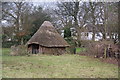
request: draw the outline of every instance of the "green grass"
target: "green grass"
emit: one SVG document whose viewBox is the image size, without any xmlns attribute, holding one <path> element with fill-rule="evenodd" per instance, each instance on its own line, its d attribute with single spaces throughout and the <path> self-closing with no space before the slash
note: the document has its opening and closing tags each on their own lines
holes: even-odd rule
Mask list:
<svg viewBox="0 0 120 80">
<path fill-rule="evenodd" d="M 1 55 L 5 56 L 9 56 L 10 54 L 10 49 L 8 48 L 2 48 L 2 52 L 3 54 Z"/>
<path fill-rule="evenodd" d="M 86 50 L 86 48 L 78 48 L 80 47 L 76 48 L 76 53 L 82 52 Z"/>
<path fill-rule="evenodd" d="M 59 56 L 48 55 L 30 56 L 31 57 L 23 56 L 7 56 L 8 52 L 9 54 L 9 49 L 3 49 L 3 54 L 5 54 L 7 55 L 3 55 L 3 73 L 2 77 L 5 78 L 117 78 L 118 76 L 118 67 L 116 65 L 104 63 L 100 61 L 97 59 L 93 59 L 89 57 L 85 56 L 74 55 L 66 54 Z"/>
</svg>

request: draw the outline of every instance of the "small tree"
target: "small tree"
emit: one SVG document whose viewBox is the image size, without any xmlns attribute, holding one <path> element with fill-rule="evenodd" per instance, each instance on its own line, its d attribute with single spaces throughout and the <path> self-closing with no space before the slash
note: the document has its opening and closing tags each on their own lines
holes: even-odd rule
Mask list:
<svg viewBox="0 0 120 80">
<path fill-rule="evenodd" d="M 32 23 L 32 27 L 30 29 L 30 33 L 31 31 L 30 36 L 31 36 L 35 35 L 34 34 L 39 28 L 44 21 L 51 21 L 51 19 L 49 15 L 46 14 L 48 13 L 45 13 L 43 9 L 41 9 L 43 8 L 39 6 L 39 7 L 36 8 L 35 6 L 35 11 L 33 12 L 31 16 L 34 21 Z M 28 34 L 28 36 L 29 36 L 29 35 Z"/>
<path fill-rule="evenodd" d="M 70 27 L 66 27 L 64 30 L 64 38 L 70 38 L 71 36 L 71 34 Z"/>
</svg>

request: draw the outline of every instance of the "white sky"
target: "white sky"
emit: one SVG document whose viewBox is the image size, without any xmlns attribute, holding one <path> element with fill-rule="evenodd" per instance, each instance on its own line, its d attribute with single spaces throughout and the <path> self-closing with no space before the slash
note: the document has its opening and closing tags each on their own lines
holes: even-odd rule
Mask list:
<svg viewBox="0 0 120 80">
<path fill-rule="evenodd" d="M 44 8 L 45 7 L 53 8 L 57 6 L 55 4 L 57 3 L 55 2 L 34 2 L 33 3 L 35 6 L 42 5 L 40 6 Z"/>
<path fill-rule="evenodd" d="M 67 2 L 74 1 L 72 0 L 4 0 L 1 2 L 18 2 L 22 1 L 33 2 L 57 2 L 58 1 Z M 120 0 L 73 0 L 76 1 L 82 1 L 86 2 L 90 1 L 99 2 L 116 2 L 120 1 Z"/>
</svg>

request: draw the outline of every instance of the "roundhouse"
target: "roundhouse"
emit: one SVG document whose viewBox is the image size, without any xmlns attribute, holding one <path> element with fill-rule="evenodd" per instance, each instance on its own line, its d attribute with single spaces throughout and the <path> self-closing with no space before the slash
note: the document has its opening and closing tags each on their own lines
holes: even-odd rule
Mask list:
<svg viewBox="0 0 120 80">
<path fill-rule="evenodd" d="M 63 54 L 65 52 L 65 48 L 69 46 L 69 45 L 63 38 L 62 36 L 61 38 L 61 36 L 56 30 L 54 26 L 48 21 L 44 21 L 40 28 L 38 30 L 31 38 L 27 43 L 28 51 L 31 53 L 35 54 L 40 53 L 45 54 L 43 53 L 48 54 Z"/>
</svg>

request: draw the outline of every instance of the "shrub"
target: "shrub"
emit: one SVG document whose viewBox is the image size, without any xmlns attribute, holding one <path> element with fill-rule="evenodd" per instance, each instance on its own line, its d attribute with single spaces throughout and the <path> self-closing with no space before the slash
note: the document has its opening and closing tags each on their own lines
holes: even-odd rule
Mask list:
<svg viewBox="0 0 120 80">
<path fill-rule="evenodd" d="M 18 56 L 30 55 L 29 54 L 27 51 L 27 47 L 23 45 L 18 45 L 17 47 L 13 46 L 11 48 L 11 55 Z"/>
<path fill-rule="evenodd" d="M 89 44 L 87 47 L 87 53 L 91 55 L 93 55 L 97 57 L 115 57 L 115 53 L 119 53 L 119 49 L 117 45 L 115 45 L 113 41 L 98 41 L 100 42 L 96 42 L 92 43 L 94 42 L 90 43 Z"/>
<path fill-rule="evenodd" d="M 4 41 L 6 42 L 2 42 L 2 48 L 9 48 L 14 45 L 18 45 L 18 42 L 16 41 Z"/>
</svg>

